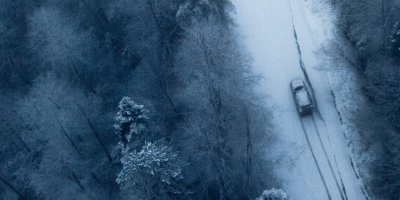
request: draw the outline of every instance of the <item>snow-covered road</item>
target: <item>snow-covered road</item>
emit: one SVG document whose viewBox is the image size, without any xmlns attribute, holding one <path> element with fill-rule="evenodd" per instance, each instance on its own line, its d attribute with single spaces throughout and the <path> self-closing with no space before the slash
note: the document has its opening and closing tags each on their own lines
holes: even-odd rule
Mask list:
<svg viewBox="0 0 400 200">
<path fill-rule="evenodd" d="M 281 137 L 279 143 L 272 154 L 278 157 L 285 154 L 285 158 L 277 159 L 279 163 L 274 171 L 284 181 L 283 188 L 293 200 L 303 200 L 344 199 L 355 200 L 368 199 L 363 191 L 363 187 L 355 172 L 351 159 L 351 154 L 339 120 L 326 72 L 317 69 L 322 63 L 315 52 L 328 39 L 332 37 L 331 31 L 333 27 L 332 23 L 333 19 L 329 5 L 323 0 L 231 0 L 236 8 L 236 20 L 245 39 L 245 44 L 253 57 L 256 72 L 260 73 L 265 77 L 260 88 L 261 92 L 268 95 L 266 102 L 273 107 L 274 123 Z M 289 87 L 290 81 L 296 78 L 301 78 L 307 82 L 309 90 L 313 94 L 318 107 L 315 113 L 311 116 L 300 118 L 297 113 Z"/>
</svg>

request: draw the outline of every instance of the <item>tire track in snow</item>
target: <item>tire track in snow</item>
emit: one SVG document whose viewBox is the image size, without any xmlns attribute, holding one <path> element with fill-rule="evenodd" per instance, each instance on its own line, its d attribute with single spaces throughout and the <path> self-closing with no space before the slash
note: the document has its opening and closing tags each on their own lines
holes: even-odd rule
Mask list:
<svg viewBox="0 0 400 200">
<path fill-rule="evenodd" d="M 313 115 L 311 115 L 314 127 L 316 131 L 318 138 L 323 150 L 324 154 L 329 166 L 331 172 L 334 178 L 335 182 L 336 185 L 340 193 L 342 200 L 348 199 L 346 194 L 346 190 L 342 180 L 342 178 L 339 170 L 338 172 L 341 180 L 342 189 L 341 188 L 338 181 L 331 163 L 326 151 L 326 150 L 321 138 L 320 133 L 316 124 L 315 119 Z M 341 190 L 343 189 L 343 191 Z"/>
<path fill-rule="evenodd" d="M 300 46 L 298 42 L 298 39 L 296 31 L 294 24 L 293 13 L 291 5 L 291 1 L 289 0 L 289 5 L 291 14 L 291 18 L 294 35 L 295 41 L 297 48 L 299 57 L 299 61 L 300 67 L 302 71 L 306 81 L 309 86 L 311 90 L 313 101 L 315 106 L 315 112 L 316 112 L 320 115 L 319 113 L 318 106 L 317 102 L 314 96 L 314 89 L 309 78 L 303 61 Z"/>
<path fill-rule="evenodd" d="M 361 189 L 363 194 L 365 198 L 365 199 L 369 200 L 370 199 L 366 189 L 363 182 L 360 178 L 358 170 L 357 171 L 356 166 L 354 166 L 353 158 L 351 154 L 350 154 L 349 158 L 350 160 L 351 166 L 356 177 L 361 183 Z M 334 107 L 340 119 L 339 120 L 339 121 L 342 127 L 343 125 L 343 119 L 341 114 L 337 106 L 336 100 L 336 96 L 332 89 L 331 83 L 330 83 L 329 79 L 328 79 L 330 87 L 330 92 L 333 98 L 334 102 Z M 344 138 L 348 141 L 348 139 L 345 133 L 346 132 L 343 132 Z M 350 146 L 349 143 L 346 145 L 350 148 L 350 152 L 352 151 Z M 335 159 L 336 164 L 337 166 L 337 163 Z M 343 185 L 343 182 L 342 183 Z"/>
<path fill-rule="evenodd" d="M 303 62 L 301 49 L 298 40 L 296 29 L 294 23 L 293 13 L 291 5 L 291 0 L 289 0 L 289 4 L 291 15 L 292 24 L 295 41 L 298 52 L 299 58 L 299 64 L 305 78 L 305 79 L 311 90 L 312 97 L 314 102 L 315 111 L 321 119 L 321 120 L 325 121 L 324 120 L 318 109 L 318 104 L 315 97 L 314 92 L 315 94 L 314 89 L 312 85 L 306 70 L 304 62 Z M 346 190 L 344 185 L 343 182 L 340 172 L 338 172 L 341 180 L 342 190 L 341 187 L 340 187 L 336 176 L 329 158 L 326 151 L 325 147 L 323 143 L 313 115 L 312 114 L 312 118 L 315 130 L 316 130 L 318 138 L 322 147 L 324 154 L 329 166 L 331 172 L 335 182 L 336 186 L 339 191 L 342 200 L 347 200 Z M 331 199 L 326 183 L 320 170 L 319 165 L 317 161 L 306 131 L 304 124 L 301 118 L 301 116 L 299 116 L 301 121 L 302 127 L 307 140 L 307 142 L 309 146 L 316 164 L 322 180 L 327 191 L 329 199 Z"/>
<path fill-rule="evenodd" d="M 309 147 L 313 158 L 317 168 L 320 176 L 322 180 L 324 186 L 329 199 L 330 200 L 332 200 L 330 193 L 325 180 L 322 173 L 319 165 L 317 160 L 313 149 L 311 145 L 311 143 L 309 139 L 308 134 L 305 127 L 304 123 L 301 116 L 300 117 L 300 113 L 299 115 L 300 121 L 302 126 L 303 132 L 306 138 L 307 143 Z"/>
</svg>

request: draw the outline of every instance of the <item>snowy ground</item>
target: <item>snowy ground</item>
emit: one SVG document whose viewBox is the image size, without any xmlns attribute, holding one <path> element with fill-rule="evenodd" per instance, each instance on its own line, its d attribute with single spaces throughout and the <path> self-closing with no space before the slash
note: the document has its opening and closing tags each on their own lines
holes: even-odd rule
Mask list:
<svg viewBox="0 0 400 200">
<path fill-rule="evenodd" d="M 276 156 L 278 164 L 275 170 L 276 174 L 284 181 L 283 188 L 293 200 L 302 199 L 307 200 L 340 199 L 359 200 L 368 198 L 364 191 L 362 183 L 357 174 L 357 168 L 352 160 L 352 155 L 342 127 L 331 85 L 338 87 L 339 83 L 330 84 L 330 81 L 339 80 L 321 69 L 324 57 L 317 53 L 321 46 L 333 37 L 333 17 L 329 5 L 322 0 L 232 0 L 237 12 L 234 17 L 240 27 L 239 29 L 245 37 L 245 43 L 254 58 L 254 64 L 256 72 L 260 73 L 265 77 L 259 90 L 268 95 L 266 102 L 274 108 L 274 122 L 278 132 L 281 136 L 279 144 L 272 154 Z M 292 96 L 289 89 L 289 82 L 296 78 L 301 78 L 308 83 L 308 89 L 313 95 L 318 108 L 312 116 L 300 118 L 296 111 Z"/>
</svg>

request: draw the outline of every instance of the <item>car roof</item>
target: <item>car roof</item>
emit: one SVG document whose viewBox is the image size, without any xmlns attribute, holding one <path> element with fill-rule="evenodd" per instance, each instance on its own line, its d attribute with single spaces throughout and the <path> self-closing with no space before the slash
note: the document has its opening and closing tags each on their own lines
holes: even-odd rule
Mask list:
<svg viewBox="0 0 400 200">
<path fill-rule="evenodd" d="M 297 92 L 296 91 L 296 96 L 299 106 L 304 106 L 309 105 L 311 104 L 307 91 L 304 89 L 301 90 Z"/>
</svg>

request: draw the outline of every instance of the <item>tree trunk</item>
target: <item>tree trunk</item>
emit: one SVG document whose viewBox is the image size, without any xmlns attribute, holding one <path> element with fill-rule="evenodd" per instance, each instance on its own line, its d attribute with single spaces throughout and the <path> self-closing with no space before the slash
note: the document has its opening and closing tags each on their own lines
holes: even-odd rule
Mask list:
<svg viewBox="0 0 400 200">
<path fill-rule="evenodd" d="M 74 171 L 73 171 L 68 167 L 67 163 L 66 163 L 62 160 L 61 162 L 68 172 L 69 173 L 70 173 L 72 177 L 71 176 L 72 180 L 83 190 L 81 191 L 84 191 L 85 193 L 86 189 L 82 184 L 76 175 Z"/>
<path fill-rule="evenodd" d="M 11 183 L 10 183 L 1 176 L 0 175 L 0 180 L 6 185 L 14 192 L 19 196 L 19 199 L 24 199 L 26 198 L 25 195 L 24 195 L 20 192 L 14 187 L 13 187 Z"/>
<path fill-rule="evenodd" d="M 250 123 L 249 114 L 247 108 L 245 108 L 245 114 L 246 132 L 246 138 L 247 142 L 246 149 L 246 158 L 247 156 L 246 163 L 246 167 L 245 165 L 246 173 L 246 178 L 247 178 L 245 187 L 247 194 L 247 195 L 250 200 L 251 198 L 249 191 L 252 169 L 252 162 L 253 148 L 251 138 Z"/>
<path fill-rule="evenodd" d="M 158 18 L 154 7 L 154 3 L 151 2 L 151 0 L 147 0 L 154 20 L 157 25 L 159 32 L 161 36 L 161 40 L 163 45 L 163 55 L 159 55 L 160 62 L 163 66 L 164 64 L 167 66 L 165 70 L 168 73 L 173 67 L 173 57 L 168 39 L 167 33 L 165 31 L 162 27 L 161 23 Z M 160 88 L 162 92 L 166 98 L 168 102 L 173 109 L 175 113 L 179 115 L 179 112 L 172 99 L 170 94 L 168 92 L 168 86 L 163 82 L 166 81 L 162 79 L 158 76 L 157 76 Z M 167 74 L 162 74 L 165 75 Z"/>
<path fill-rule="evenodd" d="M 112 166 L 113 164 L 112 158 L 110 154 L 111 153 L 109 153 L 107 148 L 103 142 L 101 140 L 99 135 L 97 131 L 91 122 L 86 114 L 82 108 L 79 104 L 76 104 L 79 108 L 83 114 L 87 121 L 89 125 L 93 131 L 96 137 L 103 149 L 109 162 L 110 162 Z"/>
<path fill-rule="evenodd" d="M 60 122 L 58 118 L 56 118 L 57 121 L 60 126 L 62 131 L 66 137 L 70 142 L 71 144 L 77 152 L 80 156 L 80 153 L 77 147 L 70 137 L 69 136 L 64 128 Z"/>
</svg>

